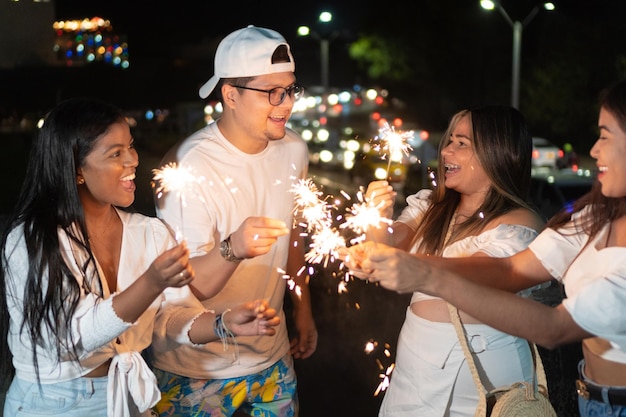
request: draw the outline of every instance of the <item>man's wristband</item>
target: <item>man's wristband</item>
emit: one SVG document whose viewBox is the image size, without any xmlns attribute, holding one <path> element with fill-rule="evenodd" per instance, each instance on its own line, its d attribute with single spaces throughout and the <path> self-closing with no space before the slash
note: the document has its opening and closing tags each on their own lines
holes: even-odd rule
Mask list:
<svg viewBox="0 0 626 417">
<path fill-rule="evenodd" d="M 235 256 L 233 250 L 231 240 L 231 234 L 227 238 L 220 243 L 220 253 L 222 257 L 226 260 L 230 262 L 240 262 L 245 259 Z"/>
</svg>

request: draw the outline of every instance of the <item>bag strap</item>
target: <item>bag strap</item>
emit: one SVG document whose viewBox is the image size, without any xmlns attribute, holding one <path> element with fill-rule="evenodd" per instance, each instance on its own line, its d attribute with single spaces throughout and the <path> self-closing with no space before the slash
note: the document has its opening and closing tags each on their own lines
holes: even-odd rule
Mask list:
<svg viewBox="0 0 626 417">
<path fill-rule="evenodd" d="M 447 302 L 450 317 L 453 324 L 464 353 L 473 378 L 479 393 L 479 403 L 475 413 L 475 417 L 483 417 L 487 415 L 487 392 L 482 382 L 468 344 L 467 336 L 461 322 L 458 309 L 451 304 Z M 536 344 L 528 342 L 531 348 L 531 352 L 535 366 L 535 371 L 533 375 L 533 380 L 537 379 L 537 384 L 542 387 L 542 390 L 547 397 L 547 384 L 545 372 Z"/>
</svg>

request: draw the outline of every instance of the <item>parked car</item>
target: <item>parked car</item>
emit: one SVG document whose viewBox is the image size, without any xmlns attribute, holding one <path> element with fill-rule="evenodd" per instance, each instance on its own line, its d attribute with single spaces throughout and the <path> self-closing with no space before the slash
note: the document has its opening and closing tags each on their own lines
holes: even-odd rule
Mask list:
<svg viewBox="0 0 626 417">
<path fill-rule="evenodd" d="M 537 137 L 533 137 L 532 140 L 533 144 L 532 157 L 532 167 L 547 167 L 553 169 L 557 169 L 557 161 L 564 156 L 563 150 L 545 138 Z"/>
<path fill-rule="evenodd" d="M 562 208 L 571 207 L 574 201 L 591 190 L 595 177 L 589 171 L 581 170 L 577 173 L 567 169 L 559 171 L 558 170 L 551 173 L 533 174 L 531 182 L 530 200 L 541 213 L 548 219 L 558 212 Z"/>
</svg>

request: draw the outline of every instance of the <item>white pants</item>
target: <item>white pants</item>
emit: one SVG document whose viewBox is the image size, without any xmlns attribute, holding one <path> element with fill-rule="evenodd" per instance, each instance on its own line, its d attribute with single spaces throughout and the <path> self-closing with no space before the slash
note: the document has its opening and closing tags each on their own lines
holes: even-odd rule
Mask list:
<svg viewBox="0 0 626 417">
<path fill-rule="evenodd" d="M 473 417 L 478 403 L 478 392 L 457 337 L 453 324 L 434 322 L 418 317 L 408 307 L 405 321 L 400 332 L 396 357 L 396 365 L 391 377 L 389 386 L 385 393 L 379 413 L 379 417 L 449 417 Z M 465 327 L 474 359 L 484 385 L 489 390 L 521 381 L 532 382 L 534 367 L 530 348 L 526 340 L 514 337 L 482 324 L 469 324 Z"/>
</svg>

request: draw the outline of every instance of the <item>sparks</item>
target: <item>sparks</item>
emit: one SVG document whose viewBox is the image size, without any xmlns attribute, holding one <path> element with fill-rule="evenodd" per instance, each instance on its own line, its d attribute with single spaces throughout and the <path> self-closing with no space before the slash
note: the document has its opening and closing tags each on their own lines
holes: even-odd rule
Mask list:
<svg viewBox="0 0 626 417">
<path fill-rule="evenodd" d="M 310 232 L 317 228 L 325 228 L 330 222 L 331 216 L 330 205 L 326 203 L 325 199 L 321 198 L 323 194 L 317 187 L 315 183 L 310 179 L 299 179 L 292 187 L 290 191 L 295 194 L 295 202 L 294 215 L 300 215 L 303 221 L 303 227 Z"/>
<path fill-rule="evenodd" d="M 359 202 L 354 204 L 351 208 L 347 209 L 349 213 L 346 217 L 344 223 L 340 224 L 340 228 L 348 228 L 354 231 L 358 236 L 352 240 L 352 243 L 358 243 L 366 239 L 365 235 L 370 227 L 380 228 L 382 224 L 392 225 L 392 220 L 380 215 L 380 204 L 384 204 L 381 202 L 377 205 L 370 201 L 365 201 L 362 191 L 358 191 L 357 195 Z"/>
<path fill-rule="evenodd" d="M 327 267 L 329 262 L 331 262 L 338 258 L 340 249 L 346 247 L 345 239 L 340 235 L 338 231 L 330 227 L 323 227 L 315 233 L 311 235 L 311 242 L 310 246 L 311 250 L 305 254 L 305 261 L 313 263 L 320 263 L 324 259 L 324 267 Z"/>
<path fill-rule="evenodd" d="M 383 152 L 384 157 L 388 158 L 387 175 L 389 175 L 389 171 L 392 160 L 400 161 L 403 155 L 408 156 L 410 151 L 414 148 L 407 142 L 414 137 L 414 131 L 396 131 L 395 128 L 386 123 L 379 129 L 379 133 L 375 140 L 376 144 L 375 147 L 379 152 Z"/>
<path fill-rule="evenodd" d="M 198 177 L 194 176 L 190 168 L 179 166 L 173 162 L 165 165 L 159 169 L 152 169 L 153 177 L 152 186 L 155 187 L 157 199 L 170 192 L 176 192 L 180 206 L 180 223 L 176 229 L 176 241 L 181 242 L 183 238 L 181 230 L 183 221 L 183 208 L 187 206 L 186 201 L 186 192 L 192 191 L 193 185 L 201 182 L 205 179 L 202 176 Z"/>
<path fill-rule="evenodd" d="M 189 191 L 193 185 L 204 180 L 204 177 L 195 177 L 190 168 L 180 166 L 179 168 L 176 163 L 168 163 L 161 168 L 152 170 L 153 176 L 153 187 L 157 182 L 159 185 L 156 189 L 158 199 L 165 193 L 176 192 L 183 197 L 184 191 Z"/>
</svg>

